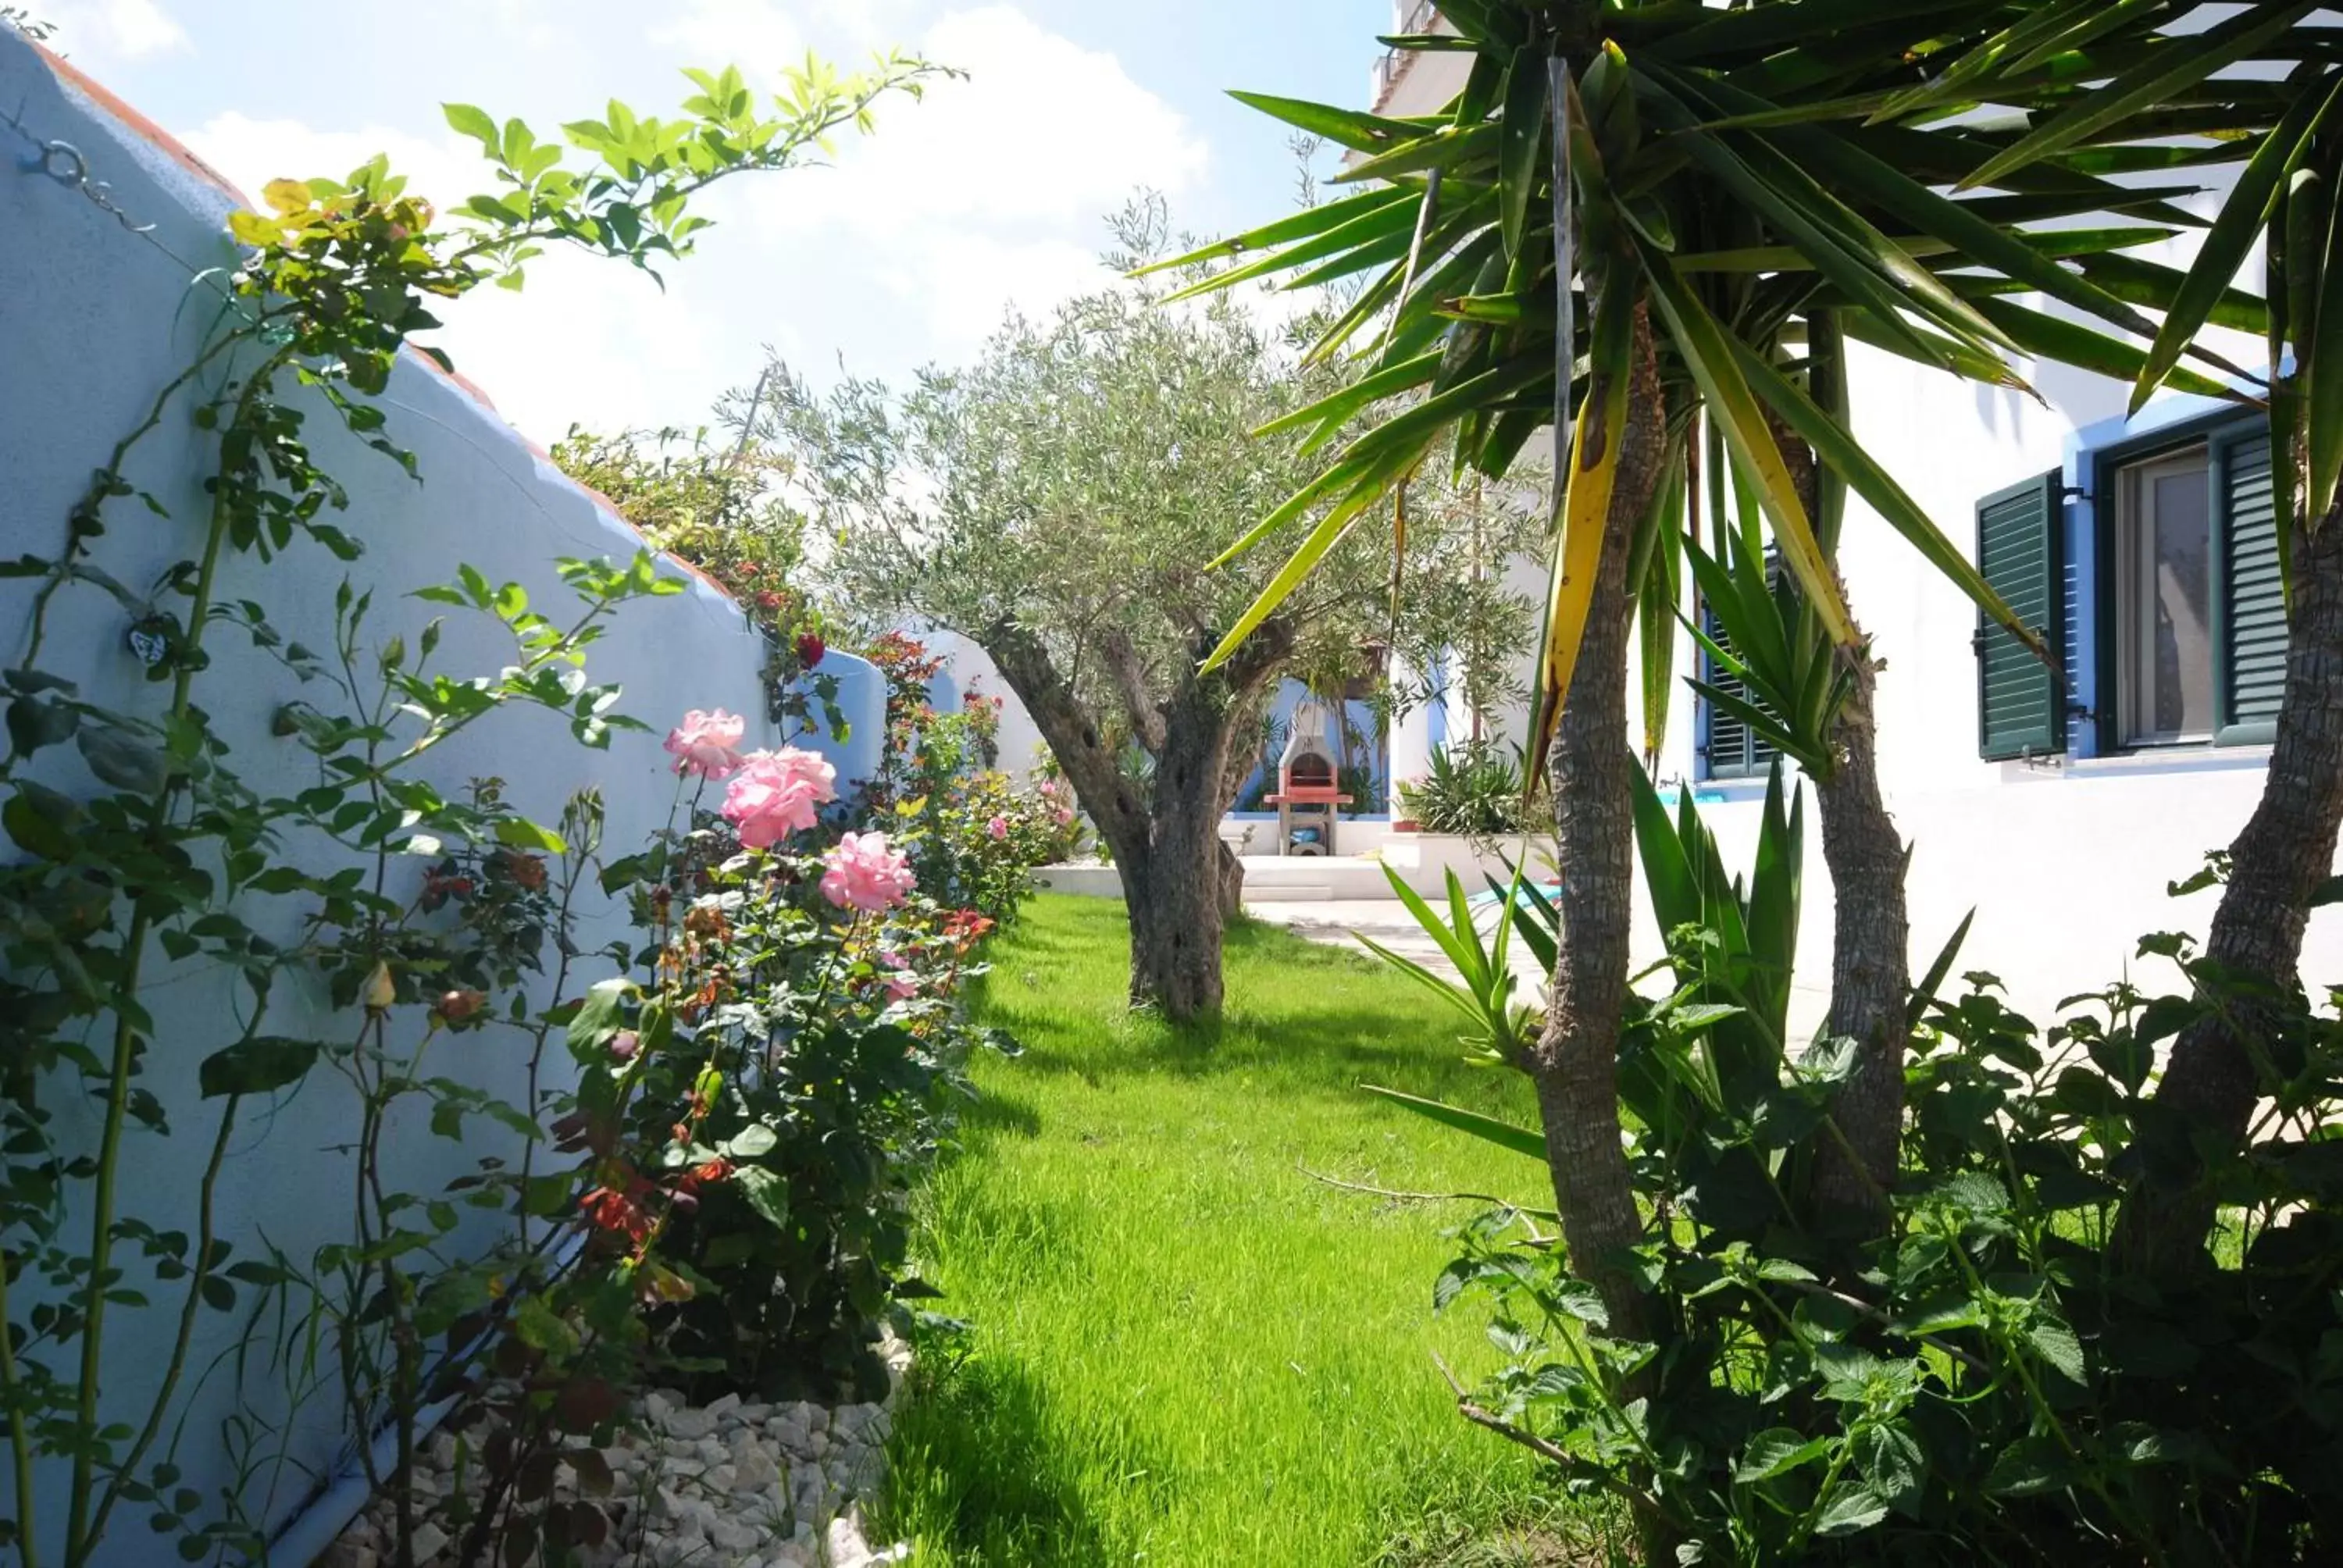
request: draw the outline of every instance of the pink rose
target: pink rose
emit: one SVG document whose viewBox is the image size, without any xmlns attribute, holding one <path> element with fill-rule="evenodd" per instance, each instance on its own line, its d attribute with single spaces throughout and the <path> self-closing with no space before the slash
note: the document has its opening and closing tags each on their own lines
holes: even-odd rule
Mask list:
<svg viewBox="0 0 2343 1568">
<path fill-rule="evenodd" d="M 846 833 L 824 858 L 827 869 L 819 882 L 822 894 L 838 907 L 876 912 L 900 904 L 913 887 L 914 877 L 904 856 L 890 846 L 886 833 Z"/>
<path fill-rule="evenodd" d="M 996 840 L 1005 839 L 1009 832 L 1009 825 L 1004 816 L 995 815 L 989 821 L 986 827 L 986 831 L 990 838 Z"/>
<path fill-rule="evenodd" d="M 1074 819 L 1075 813 L 1070 809 L 1061 807 L 1055 814 L 1056 820 L 1061 827 L 1071 825 Z"/>
<path fill-rule="evenodd" d="M 891 1000 L 904 1000 L 917 994 L 919 982 L 916 977 L 907 972 L 908 961 L 901 954 L 887 950 L 880 955 L 880 962 L 893 972 L 881 977 L 882 982 Z"/>
<path fill-rule="evenodd" d="M 720 709 L 709 712 L 689 709 L 680 726 L 671 730 L 665 742 L 665 749 L 677 758 L 674 770 L 679 774 L 695 773 L 710 779 L 724 779 L 742 767 L 742 759 L 737 749 L 744 735 L 745 720 Z"/>
<path fill-rule="evenodd" d="M 742 760 L 739 775 L 729 783 L 720 814 L 734 826 L 744 848 L 767 849 L 792 833 L 814 828 L 818 819 L 817 807 L 834 799 L 835 769 L 819 754 L 787 747 L 780 750 L 754 752 Z"/>
</svg>

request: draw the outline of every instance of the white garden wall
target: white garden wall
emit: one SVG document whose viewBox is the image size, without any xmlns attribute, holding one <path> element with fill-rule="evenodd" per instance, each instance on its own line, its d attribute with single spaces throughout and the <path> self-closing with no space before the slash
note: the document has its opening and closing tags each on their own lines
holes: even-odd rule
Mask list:
<svg viewBox="0 0 2343 1568">
<path fill-rule="evenodd" d="M 124 216 L 17 159 L 33 148 L 0 124 L 0 557 L 56 553 L 70 506 L 162 386 L 195 356 L 217 301 L 192 275 L 235 262 L 221 221 L 238 199 L 167 138 L 0 27 L 0 105 L 35 139 L 67 143 Z M 227 597 L 260 599 L 289 638 L 329 648 L 333 597 L 345 575 L 375 595 L 375 634 L 414 636 L 434 609 L 407 596 L 470 563 L 493 580 L 523 583 L 541 608 L 570 602 L 553 568 L 557 557 L 631 557 L 641 541 L 607 506 L 562 477 L 474 391 L 410 355 L 383 397 L 391 439 L 417 456 L 421 483 L 342 434 L 322 406 L 308 425 L 318 461 L 349 487 L 344 527 L 367 548 L 354 568 L 301 543 L 266 565 L 247 557 L 229 564 Z M 550 823 L 573 789 L 598 786 L 608 806 L 608 844 L 623 852 L 667 820 L 676 791 L 659 738 L 684 709 L 721 707 L 751 716 L 749 744 L 769 743 L 758 637 L 728 598 L 696 578 L 683 596 L 628 606 L 589 660 L 593 678 L 624 682 L 622 710 L 655 726 L 655 734 L 618 734 L 607 752 L 582 750 L 550 715 L 498 717 L 447 746 L 430 771 L 443 791 L 493 774 L 523 812 Z M 271 1243 L 299 1258 L 348 1229 L 352 1105 L 321 1072 L 277 1107 L 247 1107 L 219 1194 L 220 1228 L 243 1258 Z M 196 1093 L 195 1063 L 233 1038 L 241 995 L 217 975 L 176 971 L 155 954 L 150 1003 L 166 1023 L 146 1059 L 145 1081 L 170 1109 L 175 1136 L 132 1135 L 123 1211 L 181 1228 L 216 1120 Z M 123 581 L 140 587 L 188 549 L 206 507 L 199 485 L 212 457 L 180 403 L 137 448 L 127 473 L 172 513 L 158 519 L 131 499 L 115 503 L 97 559 Z M 270 737 L 271 714 L 302 692 L 291 676 L 220 626 L 198 692 L 251 785 L 267 795 L 315 781 L 297 744 Z M 106 594 L 80 588 L 59 596 L 45 662 L 107 705 L 152 713 L 163 699 L 126 648 L 127 617 Z M 219 1422 L 242 1402 L 275 1420 L 287 1411 L 263 1358 L 251 1362 L 244 1388 L 213 1359 L 236 1337 L 230 1320 L 210 1316 L 192 1365 L 214 1370 L 193 1395 L 178 1459 L 189 1484 L 208 1494 L 230 1476 Z M 108 1325 L 106 1411 L 123 1420 L 143 1411 L 168 1332 L 159 1310 L 116 1312 Z M 276 1520 L 293 1514 L 337 1445 L 331 1400 L 312 1400 L 266 1507 Z M 435 1189 L 498 1148 L 485 1134 L 457 1147 L 416 1123 L 398 1128 L 396 1166 L 410 1190 Z M 523 1045 L 508 1033 L 456 1036 L 436 1065 L 520 1100 Z M 842 779 L 867 773 L 882 728 L 877 671 L 834 654 L 856 755 L 837 758 Z M 509 658 L 494 624 L 451 614 L 439 667 L 461 676 L 493 671 Z M 135 1508 L 120 1514 L 105 1562 L 137 1565 L 172 1555 Z M 347 1039 L 349 1022 L 297 996 L 271 1018 L 273 1032 Z M 32 584 L 0 581 L 0 659 L 20 658 Z M 91 787 L 70 747 L 42 754 L 49 783 L 72 792 Z M 94 1141 L 94 1120 L 59 1091 L 57 1135 L 69 1147 Z M 596 904 L 580 936 L 588 951 L 623 933 L 614 911 Z M 58 1467 L 41 1471 L 45 1521 L 56 1523 Z M 273 935 L 290 936 L 296 910 L 252 912 Z M 548 333 L 592 332 L 594 322 L 548 318 Z"/>
</svg>

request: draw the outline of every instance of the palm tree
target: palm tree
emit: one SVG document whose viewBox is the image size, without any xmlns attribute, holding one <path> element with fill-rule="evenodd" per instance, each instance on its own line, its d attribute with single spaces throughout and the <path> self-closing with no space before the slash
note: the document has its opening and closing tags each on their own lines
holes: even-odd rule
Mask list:
<svg viewBox="0 0 2343 1568">
<path fill-rule="evenodd" d="M 1825 768 L 1816 779 L 1840 912 L 1831 1029 L 1859 1040 L 1858 1067 L 1836 1111 L 1845 1154 L 1816 1174 L 1818 1200 L 1866 1210 L 1895 1176 L 1906 1032 L 1902 851 L 1870 767 L 1869 658 L 1831 560 L 1844 487 L 2046 660 L 2043 630 L 2021 624 L 1963 554 L 1852 437 L 1836 394 L 1841 340 L 1857 341 L 1959 376 L 2017 387 L 2019 355 L 2217 393 L 2223 385 L 2137 347 L 2157 326 L 2137 304 L 2168 300 L 2177 276 L 2123 253 L 2196 221 L 2171 202 L 2192 186 L 2128 186 L 2109 176 L 2186 161 L 2151 144 L 2180 128 L 2151 95 L 2059 143 L 1965 111 L 1987 101 L 2053 116 L 2146 49 L 2173 59 L 2151 23 L 2187 5 L 1929 0 L 1754 0 L 1723 8 L 1681 0 L 1452 0 L 1441 8 L 1456 35 L 1391 39 L 1396 48 L 1468 50 L 1467 84 L 1442 115 L 1403 119 L 1245 94 L 1246 102 L 1358 155 L 1342 178 L 1363 189 L 1197 253 L 1230 261 L 1210 286 L 1277 276 L 1297 286 L 1365 276 L 1353 302 L 1312 351 L 1363 358 L 1363 374 L 1342 393 L 1273 426 L 1329 444 L 1363 408 L 1389 413 L 1229 549 L 1232 556 L 1314 517 L 1292 557 L 1214 655 L 1232 652 L 1330 547 L 1431 460 L 1498 477 L 1551 426 L 1561 490 L 1534 740 L 1556 790 L 1561 926 L 1547 1029 L 1520 1063 L 1537 1082 L 1552 1173 L 1574 1264 L 1602 1290 L 1614 1328 L 1634 1334 L 1644 1303 L 1620 1257 L 1643 1233 L 1620 1148 L 1614 1053 L 1626 992 L 1631 779 L 1624 680 L 1633 616 L 1673 613 L 1678 505 L 1704 443 L 1751 498 L 1827 653 Z M 2243 374 L 2191 341 L 2184 352 L 2215 371 Z"/>
</svg>

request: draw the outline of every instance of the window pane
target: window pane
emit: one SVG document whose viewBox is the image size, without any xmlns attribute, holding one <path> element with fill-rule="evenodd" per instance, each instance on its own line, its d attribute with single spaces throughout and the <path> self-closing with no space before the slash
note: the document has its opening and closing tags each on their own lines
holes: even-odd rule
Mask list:
<svg viewBox="0 0 2343 1568">
<path fill-rule="evenodd" d="M 2150 639 L 2149 664 L 2152 674 L 2150 728 L 2158 734 L 2171 736 L 2209 733 L 2213 727 L 2213 660 L 2209 616 L 2209 498 L 2206 472 L 2201 470 L 2156 474 L 2148 516 L 2154 535 L 2150 546 L 2150 617 L 2142 628 Z"/>
</svg>

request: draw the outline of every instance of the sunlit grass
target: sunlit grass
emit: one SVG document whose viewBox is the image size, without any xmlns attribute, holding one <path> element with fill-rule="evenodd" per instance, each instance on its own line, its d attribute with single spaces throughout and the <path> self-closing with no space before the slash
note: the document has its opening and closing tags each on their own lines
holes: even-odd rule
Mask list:
<svg viewBox="0 0 2343 1568">
<path fill-rule="evenodd" d="M 1326 1185 L 1303 1171 L 1407 1191 L 1467 1190 L 1540 1200 L 1544 1172 L 1527 1161 L 1413 1118 L 1356 1091 L 1371 1081 L 1534 1121 L 1525 1082 L 1463 1064 L 1453 1016 L 1420 989 L 1365 960 L 1248 923 L 1231 934 L 1225 1020 L 1215 1029 L 1185 1032 L 1125 1015 L 1126 939 L 1119 903 L 1045 896 L 996 948 L 978 1008 L 1029 1047 L 1023 1059 L 977 1064 L 984 1101 L 970 1118 L 964 1152 L 935 1177 L 922 1198 L 923 1271 L 948 1293 L 938 1307 L 973 1324 L 958 1355 L 933 1348 L 894 1442 L 894 1488 L 877 1522 L 882 1538 L 915 1541 L 920 1564 L 1350 1565 L 1426 1555 L 1538 1513 L 1529 1457 L 1461 1421 L 1431 1358 L 1435 1350 L 1467 1379 L 1493 1360 L 1470 1302 L 1435 1321 L 1429 1292 L 1470 1204 L 1403 1204 Z"/>
</svg>

